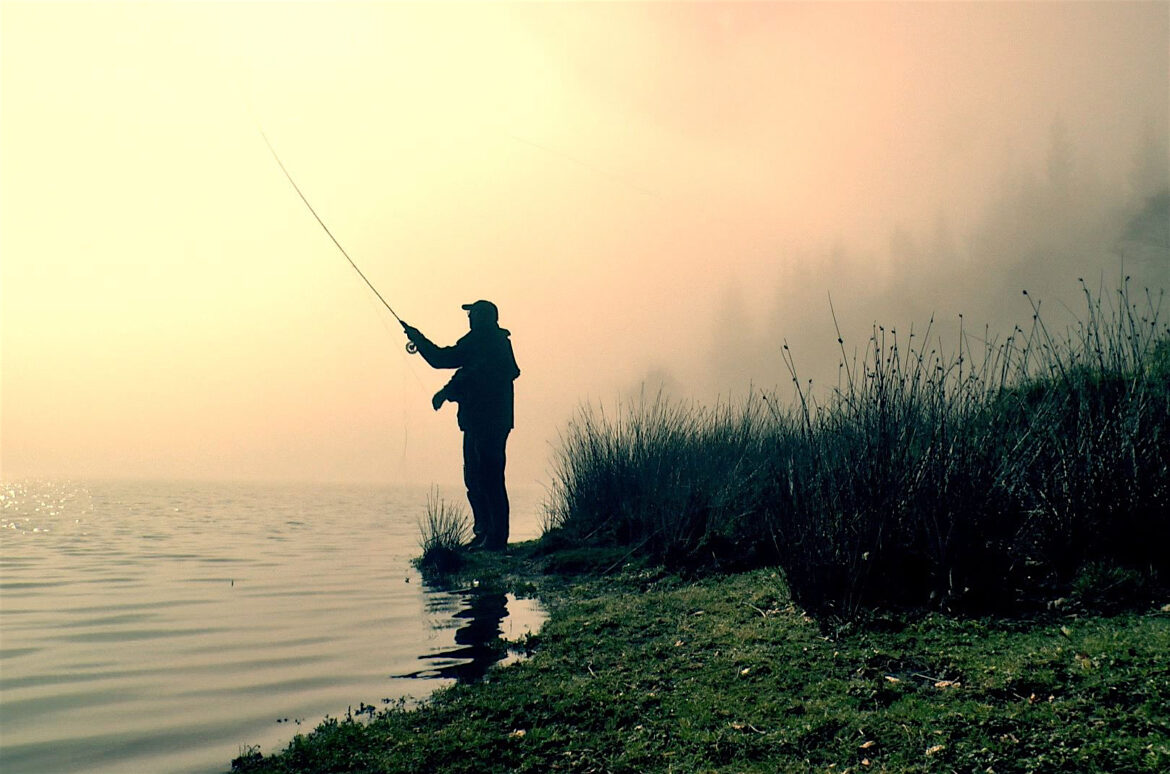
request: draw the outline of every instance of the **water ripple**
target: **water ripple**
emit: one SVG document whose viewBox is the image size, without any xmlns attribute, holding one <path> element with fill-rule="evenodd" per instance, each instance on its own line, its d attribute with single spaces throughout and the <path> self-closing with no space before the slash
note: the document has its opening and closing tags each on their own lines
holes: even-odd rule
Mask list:
<svg viewBox="0 0 1170 774">
<path fill-rule="evenodd" d="M 0 587 L 3 636 L 0 711 L 4 723 L 0 770 L 32 774 L 128 772 L 210 772 L 224 770 L 244 745 L 262 745 L 266 753 L 287 743 L 295 732 L 364 702 L 424 695 L 437 686 L 488 668 L 465 642 L 469 601 L 464 592 L 442 593 L 426 590 L 409 560 L 417 550 L 417 523 L 425 508 L 427 489 L 111 483 L 90 485 L 41 483 L 0 486 Z M 518 631 L 495 607 L 484 632 Z M 515 524 L 523 525 L 523 497 L 513 497 Z M 524 615 L 524 604 L 509 598 L 507 616 Z"/>
</svg>

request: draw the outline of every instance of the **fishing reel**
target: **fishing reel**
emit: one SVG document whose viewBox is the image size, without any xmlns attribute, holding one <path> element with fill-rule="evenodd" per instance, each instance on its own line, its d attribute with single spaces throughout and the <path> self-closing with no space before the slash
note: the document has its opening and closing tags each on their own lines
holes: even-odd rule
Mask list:
<svg viewBox="0 0 1170 774">
<path fill-rule="evenodd" d="M 405 346 L 405 349 L 407 353 L 412 355 L 418 353 L 418 348 L 416 344 L 412 341 L 408 341 Z"/>
</svg>

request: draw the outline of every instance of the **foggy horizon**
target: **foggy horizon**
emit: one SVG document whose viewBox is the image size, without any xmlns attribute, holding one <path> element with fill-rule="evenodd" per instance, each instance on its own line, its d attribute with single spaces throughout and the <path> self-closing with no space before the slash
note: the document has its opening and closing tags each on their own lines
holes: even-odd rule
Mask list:
<svg viewBox="0 0 1170 774">
<path fill-rule="evenodd" d="M 485 297 L 498 305 L 521 367 L 508 469 L 511 486 L 542 485 L 548 478 L 559 433 L 584 403 L 612 408 L 644 391 L 706 403 L 756 390 L 791 394 L 779 348 L 787 341 L 802 376 L 824 390 L 834 386 L 840 356 L 829 297 L 849 350 L 863 350 L 873 324 L 919 332 L 932 316 L 944 349 L 954 344 L 959 314 L 967 331 L 1000 333 L 1032 319 L 1025 289 L 1057 328 L 1082 306 L 1078 277 L 1107 296 L 1126 274 L 1133 292 L 1170 290 L 1170 9 L 1167 3 L 579 4 L 6 4 L 0 14 L 0 478 L 195 480 L 452 485 L 460 480 L 460 437 L 452 407 L 432 412 L 429 397 L 448 377 L 404 353 L 402 331 L 316 223 L 265 149 L 261 126 L 325 223 L 396 312 L 439 344 L 450 344 L 468 328 L 461 304 Z"/>
</svg>

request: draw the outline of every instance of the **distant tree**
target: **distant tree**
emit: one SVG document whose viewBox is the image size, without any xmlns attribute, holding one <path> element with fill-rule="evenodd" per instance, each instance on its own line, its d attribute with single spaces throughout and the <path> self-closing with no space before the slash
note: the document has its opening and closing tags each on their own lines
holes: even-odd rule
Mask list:
<svg viewBox="0 0 1170 774">
<path fill-rule="evenodd" d="M 1170 189 L 1164 189 L 1146 199 L 1146 204 L 1127 224 L 1124 235 L 1124 240 L 1163 249 L 1170 249 Z"/>
<path fill-rule="evenodd" d="M 1047 179 L 1050 194 L 1059 201 L 1067 198 L 1071 193 L 1075 178 L 1075 152 L 1065 122 L 1058 116 L 1051 124 L 1049 132 L 1049 146 L 1046 163 Z"/>
<path fill-rule="evenodd" d="M 1134 156 L 1129 176 L 1130 191 L 1133 203 L 1138 206 L 1144 206 L 1153 198 L 1170 188 L 1170 146 L 1165 128 L 1159 129 L 1155 122 L 1148 121 Z"/>
</svg>

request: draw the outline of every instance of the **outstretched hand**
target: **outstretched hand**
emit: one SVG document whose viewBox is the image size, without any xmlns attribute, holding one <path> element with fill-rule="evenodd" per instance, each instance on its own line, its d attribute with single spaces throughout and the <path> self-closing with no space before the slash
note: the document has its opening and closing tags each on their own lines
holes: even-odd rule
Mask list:
<svg viewBox="0 0 1170 774">
<path fill-rule="evenodd" d="M 436 392 L 432 398 L 432 405 L 435 411 L 438 411 L 446 400 L 445 390 L 442 389 Z"/>
<path fill-rule="evenodd" d="M 416 328 L 400 320 L 400 324 L 401 324 L 405 334 L 409 340 L 414 341 L 422 336 L 421 332 Z"/>
</svg>

